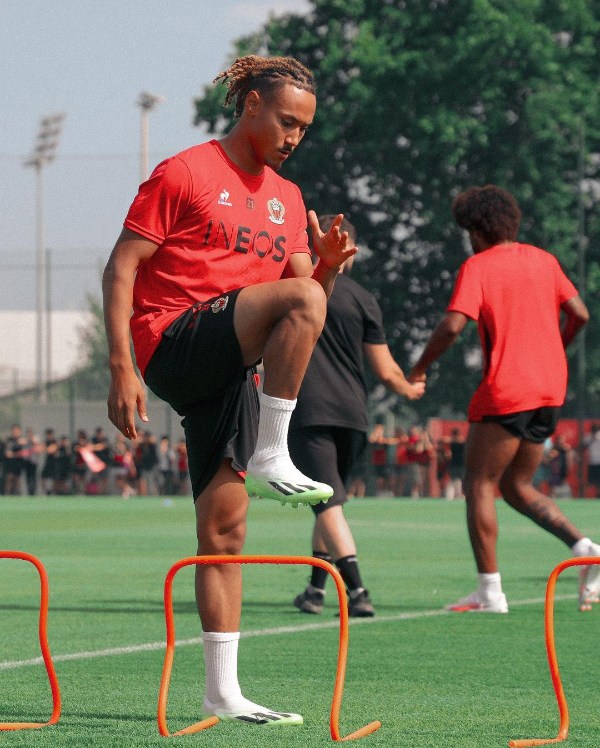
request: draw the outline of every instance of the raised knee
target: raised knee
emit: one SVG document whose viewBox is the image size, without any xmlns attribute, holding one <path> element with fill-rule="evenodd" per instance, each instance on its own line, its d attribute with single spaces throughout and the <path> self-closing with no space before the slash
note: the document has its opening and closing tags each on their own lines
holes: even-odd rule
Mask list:
<svg viewBox="0 0 600 748">
<path fill-rule="evenodd" d="M 324 291 L 322 287 L 318 282 L 311 278 L 297 278 L 296 292 L 294 299 L 294 309 L 299 311 L 305 316 L 317 324 L 323 324 L 326 315 L 327 303 L 327 299 Z"/>
</svg>

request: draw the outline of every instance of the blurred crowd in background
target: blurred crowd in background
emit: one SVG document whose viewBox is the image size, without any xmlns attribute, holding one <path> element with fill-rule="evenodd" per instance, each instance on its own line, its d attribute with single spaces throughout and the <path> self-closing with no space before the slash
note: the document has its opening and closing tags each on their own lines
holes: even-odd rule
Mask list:
<svg viewBox="0 0 600 748">
<path fill-rule="evenodd" d="M 387 435 L 383 423 L 376 424 L 370 435 L 370 464 L 357 475 L 351 490 L 353 495 L 370 495 L 384 497 L 443 497 L 450 500 L 464 497 L 462 482 L 465 446 L 468 427 L 467 422 L 448 426 L 449 434 L 435 438 L 427 428 L 414 423 L 408 430 L 396 429 L 392 435 Z M 533 481 L 539 490 L 555 498 L 569 498 L 579 496 L 595 498 L 600 496 L 600 423 L 592 423 L 588 432 L 580 443 L 573 447 L 565 430 L 558 428 L 553 437 L 546 440 L 543 461 Z"/>
<path fill-rule="evenodd" d="M 168 435 L 155 436 L 148 430 L 141 431 L 137 440 L 130 441 L 117 431 L 110 437 L 101 426 L 90 432 L 79 429 L 74 442 L 49 427 L 41 435 L 14 423 L 8 434 L 0 439 L 0 495 L 76 495 L 159 496 L 191 495 L 185 439 L 172 442 Z M 387 433 L 384 424 L 376 423 L 369 436 L 369 446 L 362 460 L 356 464 L 350 490 L 351 496 L 396 497 L 442 497 L 449 500 L 464 498 L 462 483 L 465 443 L 468 427 L 467 422 L 448 426 L 449 434 L 436 439 L 428 428 L 415 424 L 406 429 L 396 428 L 392 434 Z M 535 485 L 547 495 L 557 498 L 568 498 L 579 495 L 591 498 L 600 497 L 600 423 L 592 423 L 581 444 L 574 447 L 560 429 L 545 445 L 545 456 L 535 479 Z M 580 471 L 584 478 L 583 490 L 577 491 L 577 475 Z"/>
<path fill-rule="evenodd" d="M 84 429 L 78 429 L 75 441 L 70 441 L 66 435 L 56 435 L 54 428 L 47 428 L 41 436 L 29 428 L 23 428 L 18 424 L 13 424 L 8 435 L 0 440 L 0 492 L 4 495 L 119 495 L 123 497 L 157 495 L 166 496 L 191 494 L 186 445 L 183 439 L 172 444 L 167 434 L 156 438 L 149 430 L 140 431 L 137 440 L 130 441 L 117 431 L 111 438 L 101 426 L 90 433 Z"/>
</svg>

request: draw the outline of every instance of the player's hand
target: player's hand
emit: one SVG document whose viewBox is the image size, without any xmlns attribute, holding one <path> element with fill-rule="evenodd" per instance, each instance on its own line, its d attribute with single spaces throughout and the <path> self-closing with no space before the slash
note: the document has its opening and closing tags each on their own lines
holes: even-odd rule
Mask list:
<svg viewBox="0 0 600 748">
<path fill-rule="evenodd" d="M 343 263 L 357 252 L 357 248 L 353 244 L 349 237 L 348 233 L 340 231 L 340 227 L 343 220 L 343 214 L 337 215 L 329 230 L 325 233 L 321 230 L 315 210 L 308 211 L 308 222 L 312 233 L 313 247 L 316 253 L 325 266 L 330 269 L 339 268 Z"/>
<path fill-rule="evenodd" d="M 407 379 L 411 384 L 418 383 L 425 383 L 427 378 L 426 372 L 421 372 L 415 369 L 413 369 L 408 376 Z"/>
<path fill-rule="evenodd" d="M 116 373 L 112 372 L 108 401 L 108 418 L 125 437 L 132 440 L 137 438 L 137 432 L 135 424 L 135 415 L 138 414 L 142 421 L 147 422 L 148 418 L 146 410 L 146 399 L 143 385 L 133 369 L 129 371 Z"/>
<path fill-rule="evenodd" d="M 424 380 L 412 383 L 409 378 L 409 384 L 405 393 L 405 397 L 409 400 L 417 400 L 421 398 L 425 393 L 426 386 Z"/>
</svg>

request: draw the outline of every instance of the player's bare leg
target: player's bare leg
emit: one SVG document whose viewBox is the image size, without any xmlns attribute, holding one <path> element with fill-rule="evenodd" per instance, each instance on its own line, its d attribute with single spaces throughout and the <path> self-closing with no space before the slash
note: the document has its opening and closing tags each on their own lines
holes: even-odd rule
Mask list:
<svg viewBox="0 0 600 748">
<path fill-rule="evenodd" d="M 518 450 L 522 441 L 497 423 L 473 423 L 470 427 L 465 454 L 465 491 L 468 531 L 477 567 L 479 573 L 492 573 L 498 571 L 496 546 L 498 534 L 498 524 L 495 504 L 499 482 Z"/>
<path fill-rule="evenodd" d="M 273 499 L 296 506 L 301 503 L 317 503 L 330 497 L 333 492 L 331 488 L 304 475 L 293 465 L 288 452 L 287 438 L 289 423 L 299 389 L 315 345 L 324 325 L 326 310 L 326 297 L 321 285 L 310 277 L 286 279 L 244 288 L 239 294 L 235 309 L 234 324 L 245 364 L 249 366 L 262 357 L 265 371 L 260 403 L 261 408 L 258 437 L 255 451 L 248 464 L 246 486 L 250 494 Z"/>
<path fill-rule="evenodd" d="M 204 711 L 225 720 L 257 724 L 302 724 L 301 715 L 285 712 L 276 712 L 246 699 L 242 694 L 237 675 L 237 655 L 240 630 L 242 591 L 242 573 L 240 564 L 196 565 L 196 601 L 202 625 L 205 660 L 206 684 Z M 249 499 L 242 480 L 232 468 L 229 460 L 224 460 L 214 477 L 196 500 L 196 518 L 199 555 L 236 555 L 242 552 L 246 533 L 246 518 Z"/>
<path fill-rule="evenodd" d="M 584 536 L 579 531 L 563 513 L 558 506 L 552 499 L 536 489 L 533 485 L 533 475 L 541 463 L 544 450 L 544 445 L 523 440 L 511 463 L 506 470 L 500 481 L 500 487 L 503 497 L 509 505 L 564 542 L 571 547 Z"/>
<path fill-rule="evenodd" d="M 313 529 L 312 544 L 313 549 L 328 552 L 335 560 L 350 555 L 356 555 L 357 550 L 353 536 L 345 516 L 342 505 L 335 505 L 317 515 Z"/>
<path fill-rule="evenodd" d="M 249 500 L 241 477 L 232 469 L 230 460 L 224 460 L 216 474 L 195 502 L 198 555 L 236 555 L 241 553 L 244 543 L 246 531 L 246 517 Z M 237 564 L 196 565 L 196 598 L 198 610 L 204 631 L 239 631 L 240 626 L 242 587 L 241 567 Z"/>
<path fill-rule="evenodd" d="M 517 452 L 521 440 L 496 423 L 473 423 L 470 427 L 465 454 L 465 476 L 464 489 L 466 504 L 468 530 L 478 572 L 478 587 L 477 591 L 449 606 L 449 610 L 458 611 L 465 610 L 483 612 L 508 613 L 508 606 L 502 589 L 497 560 L 498 523 L 495 504 L 499 480 Z"/>
<path fill-rule="evenodd" d="M 564 514 L 556 503 L 549 497 L 535 489 L 532 482 L 533 476 L 543 457 L 543 445 L 523 441 L 511 464 L 501 479 L 501 490 L 506 501 L 516 510 L 528 517 L 545 530 L 564 542 L 571 550 L 575 556 L 600 556 L 600 547 L 582 534 Z M 600 602 L 600 566 L 585 566 L 580 573 L 579 604 L 581 610 L 589 610 L 592 603 Z"/>
</svg>

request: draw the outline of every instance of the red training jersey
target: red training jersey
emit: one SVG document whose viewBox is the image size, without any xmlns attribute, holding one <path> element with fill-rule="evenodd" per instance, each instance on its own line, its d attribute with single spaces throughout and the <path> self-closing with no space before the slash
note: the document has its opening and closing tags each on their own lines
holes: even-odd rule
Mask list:
<svg viewBox="0 0 600 748">
<path fill-rule="evenodd" d="M 161 338 L 162 333 L 177 317 L 194 304 L 242 287 L 279 279 L 291 254 L 298 252 L 309 253 L 305 207 L 299 189 L 266 166 L 260 175 L 251 175 L 238 168 L 227 156 L 219 143 L 213 140 L 179 153 L 158 165 L 148 180 L 141 185 L 124 222 L 125 227 L 159 245 L 152 257 L 139 265 L 133 289 L 133 313 L 130 324 L 137 363 L 142 375 Z"/>
<path fill-rule="evenodd" d="M 477 322 L 483 354 L 483 378 L 470 403 L 468 411 L 468 421 L 481 421 L 485 415 L 501 415 L 548 406 L 561 406 L 564 402 L 567 384 L 567 363 L 560 331 L 560 306 L 578 294 L 577 290 L 562 270 L 556 258 L 548 252 L 533 246 L 519 243 L 495 245 L 471 257 L 461 266 L 447 310 L 463 313 Z"/>
</svg>

